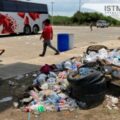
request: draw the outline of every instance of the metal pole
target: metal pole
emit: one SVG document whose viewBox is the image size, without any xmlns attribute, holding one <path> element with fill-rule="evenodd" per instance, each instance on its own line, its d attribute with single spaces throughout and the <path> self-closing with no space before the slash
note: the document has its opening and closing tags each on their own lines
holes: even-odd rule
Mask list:
<svg viewBox="0 0 120 120">
<path fill-rule="evenodd" d="M 81 0 L 79 0 L 79 13 L 81 9 Z"/>
<path fill-rule="evenodd" d="M 54 12 L 53 6 L 54 2 L 53 1 L 51 2 L 52 8 L 52 15 L 51 22 L 53 25 L 53 10 Z"/>
</svg>

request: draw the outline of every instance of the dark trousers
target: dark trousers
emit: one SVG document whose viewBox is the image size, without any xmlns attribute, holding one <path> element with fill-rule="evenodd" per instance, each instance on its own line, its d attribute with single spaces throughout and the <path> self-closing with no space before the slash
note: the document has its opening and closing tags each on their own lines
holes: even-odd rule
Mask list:
<svg viewBox="0 0 120 120">
<path fill-rule="evenodd" d="M 47 48 L 48 47 L 49 47 L 55 51 L 56 53 L 60 53 L 59 52 L 55 47 L 53 47 L 50 40 L 46 40 L 48 41 L 43 41 L 43 50 L 42 55 L 45 55 Z"/>
</svg>

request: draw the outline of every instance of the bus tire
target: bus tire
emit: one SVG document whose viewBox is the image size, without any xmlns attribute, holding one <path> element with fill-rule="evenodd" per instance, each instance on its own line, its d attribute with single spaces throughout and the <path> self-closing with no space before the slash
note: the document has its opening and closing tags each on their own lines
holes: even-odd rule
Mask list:
<svg viewBox="0 0 120 120">
<path fill-rule="evenodd" d="M 33 28 L 33 34 L 37 34 L 39 31 L 39 26 L 38 25 L 34 25 Z"/>
<path fill-rule="evenodd" d="M 29 25 L 25 25 L 24 30 L 24 34 L 28 35 L 29 34 L 31 33 L 31 29 Z"/>
</svg>

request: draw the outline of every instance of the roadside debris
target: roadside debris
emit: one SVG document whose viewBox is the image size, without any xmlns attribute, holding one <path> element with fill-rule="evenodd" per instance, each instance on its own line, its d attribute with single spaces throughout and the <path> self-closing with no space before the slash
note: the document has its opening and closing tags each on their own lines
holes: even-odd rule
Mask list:
<svg viewBox="0 0 120 120">
<path fill-rule="evenodd" d="M 17 80 L 19 80 L 23 78 L 25 76 L 23 75 L 18 75 L 18 76 L 14 78 Z"/>
<path fill-rule="evenodd" d="M 119 105 L 118 107 L 119 103 L 119 99 L 116 97 L 108 95 L 106 95 L 106 101 L 105 99 L 106 105 L 106 106 L 109 110 L 116 109 L 114 110 L 119 110 Z"/>
<path fill-rule="evenodd" d="M 13 98 L 10 96 L 8 97 L 7 97 L 0 99 L 0 103 L 2 103 L 12 101 Z"/>
<path fill-rule="evenodd" d="M 71 111 L 79 107 L 83 109 L 88 109 L 100 103 L 105 99 L 106 99 L 106 107 L 109 109 L 118 109 L 120 108 L 116 105 L 119 103 L 119 99 L 112 96 L 107 95 L 105 96 L 107 88 L 108 77 L 105 76 L 109 74 L 111 79 L 115 77 L 119 79 L 120 77 L 120 50 L 118 49 L 109 50 L 106 46 L 102 47 L 104 48 L 98 47 L 100 49 L 95 48 L 95 50 L 90 48 L 89 49 L 88 48 L 86 53 L 84 53 L 83 57 L 74 57 L 62 62 L 58 64 L 51 64 L 53 65 L 46 64 L 40 67 L 39 74 L 35 73 L 31 75 L 36 79 L 33 79 L 33 84 L 25 89 L 23 93 L 18 97 L 17 101 L 14 101 L 14 107 L 19 108 L 23 108 L 21 109 L 25 112 L 30 112 L 32 111 L 36 112 L 53 111 L 70 110 Z M 21 76 L 23 75 L 15 77 L 18 80 L 25 76 Z M 11 86 L 15 83 L 10 82 Z M 26 74 L 26 78 L 30 75 Z"/>
</svg>

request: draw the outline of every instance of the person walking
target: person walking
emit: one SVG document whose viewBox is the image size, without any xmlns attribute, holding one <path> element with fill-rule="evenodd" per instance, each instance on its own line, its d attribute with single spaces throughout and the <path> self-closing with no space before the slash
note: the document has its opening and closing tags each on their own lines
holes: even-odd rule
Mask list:
<svg viewBox="0 0 120 120">
<path fill-rule="evenodd" d="M 91 22 L 90 25 L 90 31 L 93 31 L 93 22 Z"/>
<path fill-rule="evenodd" d="M 40 40 L 43 39 L 43 50 L 42 54 L 38 55 L 42 57 L 45 55 L 47 48 L 48 47 L 49 47 L 55 51 L 55 55 L 59 55 L 60 53 L 56 48 L 52 46 L 51 41 L 53 38 L 53 29 L 49 19 L 47 19 L 43 21 L 43 25 L 44 25 L 43 31 L 40 37 Z"/>
</svg>

